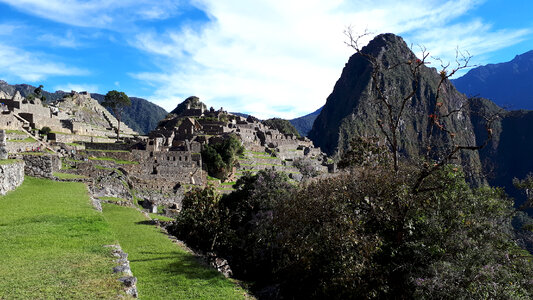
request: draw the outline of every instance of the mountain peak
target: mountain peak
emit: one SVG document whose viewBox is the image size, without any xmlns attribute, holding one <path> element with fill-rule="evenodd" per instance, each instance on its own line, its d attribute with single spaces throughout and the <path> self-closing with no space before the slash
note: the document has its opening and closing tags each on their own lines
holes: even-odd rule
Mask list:
<svg viewBox="0 0 533 300">
<path fill-rule="evenodd" d="M 377 57 L 385 53 L 391 53 L 396 56 L 401 54 L 402 58 L 410 58 L 414 56 L 411 50 L 403 39 L 403 38 L 394 34 L 390 33 L 385 33 L 375 36 L 368 44 L 368 45 L 362 48 L 361 52 L 372 56 Z"/>
<path fill-rule="evenodd" d="M 179 104 L 177 106 L 174 110 L 171 111 L 172 114 L 176 114 L 179 115 L 188 110 L 194 109 L 198 109 L 203 111 L 207 109 L 207 107 L 204 103 L 200 101 L 199 97 L 195 96 L 191 96 L 189 97 Z"/>
</svg>

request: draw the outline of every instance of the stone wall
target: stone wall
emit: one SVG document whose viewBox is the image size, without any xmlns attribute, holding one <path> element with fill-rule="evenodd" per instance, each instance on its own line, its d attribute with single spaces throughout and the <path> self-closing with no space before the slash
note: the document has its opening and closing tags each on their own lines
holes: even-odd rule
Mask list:
<svg viewBox="0 0 533 300">
<path fill-rule="evenodd" d="M 19 152 L 25 152 L 34 150 L 41 146 L 39 142 L 35 141 L 36 142 L 30 142 L 12 141 L 8 140 L 7 142 L 6 149 L 11 155 L 11 153 L 15 154 Z"/>
<path fill-rule="evenodd" d="M 56 155 L 45 154 L 41 155 L 23 154 L 19 156 L 21 156 L 25 163 L 24 171 L 26 175 L 38 177 L 50 178 L 54 178 L 53 173 L 59 171 L 61 167 L 61 162 L 60 158 Z"/>
<path fill-rule="evenodd" d="M 1 112 L 0 115 L 0 128 L 7 129 L 16 130 L 20 129 L 23 125 L 23 123 L 14 116 L 13 113 L 9 112 Z"/>
<path fill-rule="evenodd" d="M 9 191 L 13 190 L 17 187 L 21 185 L 24 180 L 24 161 L 20 160 L 9 160 L 5 161 L 1 161 L 0 166 L 0 195 L 5 195 Z"/>
</svg>

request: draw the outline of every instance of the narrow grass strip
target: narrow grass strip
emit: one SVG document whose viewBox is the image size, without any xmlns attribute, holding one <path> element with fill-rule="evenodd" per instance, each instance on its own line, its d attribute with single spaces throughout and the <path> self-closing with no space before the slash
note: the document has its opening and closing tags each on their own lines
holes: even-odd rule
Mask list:
<svg viewBox="0 0 533 300">
<path fill-rule="evenodd" d="M 235 284 L 214 270 L 200 265 L 193 256 L 185 251 L 175 244 L 157 228 L 148 222 L 144 216 L 133 208 L 116 206 L 112 204 L 104 203 L 103 207 L 104 215 L 111 226 L 123 250 L 129 254 L 130 265 L 133 273 L 138 279 L 137 285 L 140 299 L 244 299 L 244 291 Z"/>
<path fill-rule="evenodd" d="M 117 281 L 118 275 L 112 275 L 112 269 L 115 265 L 108 249 L 102 246 L 114 242 L 111 229 L 100 213 L 94 210 L 90 204 L 85 184 L 70 182 L 56 182 L 49 180 L 26 177 L 24 183 L 16 190 L 0 198 L 0 299 L 116 299 L 122 288 L 121 284 Z"/>
</svg>

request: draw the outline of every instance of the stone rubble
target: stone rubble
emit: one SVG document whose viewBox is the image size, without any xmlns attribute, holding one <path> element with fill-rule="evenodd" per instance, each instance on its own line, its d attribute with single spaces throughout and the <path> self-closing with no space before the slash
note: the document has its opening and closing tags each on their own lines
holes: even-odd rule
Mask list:
<svg viewBox="0 0 533 300">
<path fill-rule="evenodd" d="M 113 273 L 121 273 L 125 276 L 120 277 L 118 280 L 122 282 L 124 286 L 125 293 L 135 298 L 138 298 L 138 293 L 136 285 L 137 279 L 138 278 L 134 277 L 131 271 L 127 253 L 123 252 L 120 245 L 105 245 L 104 247 L 112 248 L 111 252 L 113 256 L 117 258 L 117 259 L 113 261 L 119 265 L 113 268 Z"/>
</svg>

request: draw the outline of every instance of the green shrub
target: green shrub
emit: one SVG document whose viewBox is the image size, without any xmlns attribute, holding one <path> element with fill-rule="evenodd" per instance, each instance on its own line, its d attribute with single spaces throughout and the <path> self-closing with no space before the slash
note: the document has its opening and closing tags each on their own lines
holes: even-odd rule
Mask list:
<svg viewBox="0 0 533 300">
<path fill-rule="evenodd" d="M 205 145 L 202 150 L 201 155 L 209 175 L 221 179 L 225 179 L 232 171 L 239 156 L 243 155 L 244 149 L 240 140 L 235 135 L 229 135 L 220 141 L 211 145 Z"/>
<path fill-rule="evenodd" d="M 191 246 L 199 249 L 211 251 L 218 237 L 222 234 L 219 207 L 220 195 L 213 186 L 209 186 L 203 189 L 196 188 L 186 193 L 182 203 L 182 210 L 178 217 L 175 225 L 169 230 L 179 238 L 185 240 Z"/>
<path fill-rule="evenodd" d="M 49 127 L 46 126 L 42 128 L 39 132 L 39 133 L 43 135 L 47 135 L 52 131 L 50 127 Z"/>
</svg>

